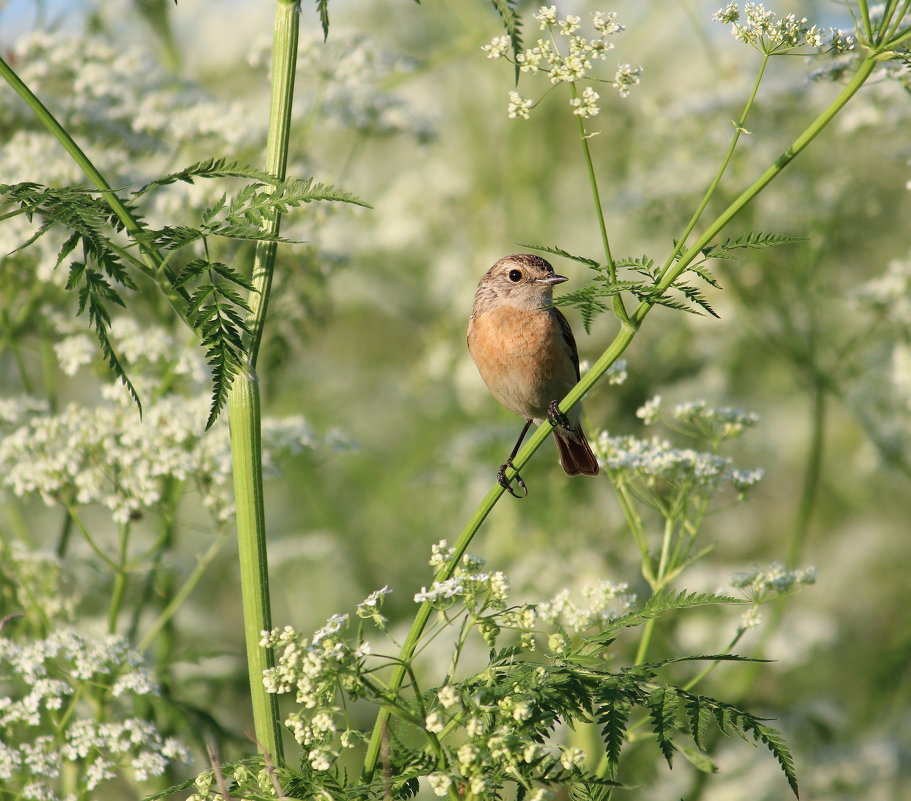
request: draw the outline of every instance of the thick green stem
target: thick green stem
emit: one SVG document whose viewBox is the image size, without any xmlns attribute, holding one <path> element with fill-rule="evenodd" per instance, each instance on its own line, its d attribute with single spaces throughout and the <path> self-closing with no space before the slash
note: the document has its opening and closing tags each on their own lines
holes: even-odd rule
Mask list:
<svg viewBox="0 0 911 801">
<path fill-rule="evenodd" d="M 247 322 L 251 333 L 247 366 L 233 380 L 228 400 L 237 522 L 239 559 L 246 648 L 255 731 L 259 749 L 281 764 L 283 760 L 277 698 L 265 691 L 262 671 L 274 665 L 274 654 L 260 645 L 262 631 L 271 629 L 271 605 L 269 591 L 263 487 L 259 388 L 255 365 L 264 327 L 276 253 L 275 243 L 258 242 L 256 250 L 252 277 L 254 289 L 247 300 L 251 310 Z M 284 178 L 287 162 L 299 26 L 299 0 L 277 0 L 274 21 L 271 105 L 265 169 L 278 178 Z M 271 233 L 279 233 L 281 216 L 277 212 L 264 229 Z"/>
<path fill-rule="evenodd" d="M 272 72 L 272 92 L 265 169 L 280 180 L 285 178 L 287 166 L 299 31 L 299 0 L 278 0 L 276 7 L 274 26 Z M 251 312 L 248 319 L 251 330 L 250 361 L 251 368 L 255 369 L 265 321 L 276 255 L 276 242 L 258 241 L 256 247 L 252 277 L 255 290 L 249 297 Z M 277 213 L 264 229 L 268 234 L 279 235 L 282 216 Z"/>
<path fill-rule="evenodd" d="M 234 378 L 228 402 L 238 541 L 238 552 L 245 639 L 255 735 L 259 749 L 280 763 L 283 759 L 277 697 L 267 692 L 263 683 L 263 671 L 275 665 L 273 652 L 260 646 L 262 632 L 272 628 L 268 579 L 262 475 L 259 392 L 255 375 L 245 370 Z"/>
</svg>

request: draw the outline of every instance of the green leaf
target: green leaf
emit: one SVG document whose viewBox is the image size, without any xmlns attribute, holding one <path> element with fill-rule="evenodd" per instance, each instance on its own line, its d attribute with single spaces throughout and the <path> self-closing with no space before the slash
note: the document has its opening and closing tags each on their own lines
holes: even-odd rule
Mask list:
<svg viewBox="0 0 911 801">
<path fill-rule="evenodd" d="M 671 738 L 671 734 L 676 728 L 676 717 L 679 704 L 679 699 L 676 690 L 673 686 L 665 685 L 654 690 L 649 697 L 647 703 L 654 733 L 656 737 L 656 741 L 669 766 L 672 767 L 673 754 L 676 748 Z"/>
<path fill-rule="evenodd" d="M 547 246 L 524 243 L 518 243 L 520 247 L 527 248 L 541 252 L 560 256 L 583 264 L 591 269 L 598 271 L 602 270 L 603 266 L 597 261 L 584 257 L 574 255 L 556 246 Z"/>
<path fill-rule="evenodd" d="M 702 752 L 687 745 L 681 745 L 678 749 L 681 754 L 699 771 L 713 774 L 718 772 L 718 767 L 711 758 Z"/>
<path fill-rule="evenodd" d="M 316 0 L 316 4 L 324 37 L 324 41 L 326 41 L 328 37 L 329 23 L 328 0 Z"/>
<path fill-rule="evenodd" d="M 626 726 L 631 707 L 623 695 L 618 693 L 616 698 L 606 700 L 599 708 L 596 718 L 597 722 L 602 725 L 601 732 L 607 758 L 611 767 L 615 771 L 619 763 L 619 759 L 626 732 Z"/>
<path fill-rule="evenodd" d="M 134 193 L 132 197 L 137 198 L 154 188 L 175 183 L 179 181 L 192 184 L 197 178 L 223 178 L 228 177 L 253 179 L 265 183 L 273 183 L 277 181 L 275 177 L 265 171 L 223 158 L 213 159 L 195 163 L 179 171 L 167 174 L 148 183 Z"/>
<path fill-rule="evenodd" d="M 598 635 L 588 638 L 592 642 L 603 643 L 613 638 L 615 633 L 622 628 L 637 626 L 656 618 L 668 611 L 713 605 L 732 604 L 743 604 L 747 601 L 729 596 L 681 591 L 677 592 L 662 590 L 653 595 L 638 609 L 617 618 L 607 621 L 604 628 Z"/>
<path fill-rule="evenodd" d="M 738 258 L 730 255 L 733 251 L 744 249 L 759 249 L 804 241 L 807 237 L 802 237 L 780 234 L 757 232 L 750 232 L 735 239 L 727 239 L 719 245 L 711 245 L 703 248 L 702 252 L 705 258 L 723 259 Z"/>
<path fill-rule="evenodd" d="M 779 732 L 768 726 L 757 722 L 752 717 L 749 724 L 745 727 L 757 741 L 765 745 L 777 760 L 795 796 L 799 798 L 799 791 L 794 763 L 790 751 Z"/>
<path fill-rule="evenodd" d="M 505 30 L 511 42 L 514 57 L 518 56 L 523 50 L 521 31 L 521 19 L 517 10 L 518 0 L 491 0 L 493 6 L 502 19 Z M 515 72 L 515 78 L 517 85 L 519 78 L 519 65 L 516 57 Z"/>
<path fill-rule="evenodd" d="M 707 745 L 705 737 L 712 718 L 711 707 L 707 699 L 700 695 L 685 694 L 684 699 L 684 707 L 690 732 L 696 745 L 701 751 L 705 751 Z"/>
</svg>

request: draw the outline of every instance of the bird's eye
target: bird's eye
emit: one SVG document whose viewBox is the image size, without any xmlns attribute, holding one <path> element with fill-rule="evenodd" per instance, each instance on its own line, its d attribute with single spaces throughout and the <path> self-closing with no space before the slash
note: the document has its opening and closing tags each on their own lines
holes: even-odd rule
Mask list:
<svg viewBox="0 0 911 801">
<path fill-rule="evenodd" d="M 517 269 L 513 269 L 508 273 L 508 277 L 510 281 L 515 282 L 519 282 L 522 278 L 522 272 Z"/>
</svg>

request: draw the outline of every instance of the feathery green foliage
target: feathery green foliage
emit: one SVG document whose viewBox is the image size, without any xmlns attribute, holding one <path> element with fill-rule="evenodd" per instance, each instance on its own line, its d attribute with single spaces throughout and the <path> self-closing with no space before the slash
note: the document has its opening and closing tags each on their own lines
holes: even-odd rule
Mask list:
<svg viewBox="0 0 911 801">
<path fill-rule="evenodd" d="M 522 23 L 518 10 L 518 0 L 490 0 L 494 8 L 501 18 L 507 35 L 509 37 L 514 56 L 517 57 L 523 50 L 521 27 Z M 515 79 L 518 84 L 520 70 L 518 60 L 516 60 L 515 69 Z"/>
<path fill-rule="evenodd" d="M 596 273 L 592 283 L 554 299 L 555 306 L 575 306 L 580 314 L 586 331 L 590 332 L 594 319 L 612 307 L 603 300 L 629 293 L 638 301 L 695 314 L 707 313 L 713 316 L 718 316 L 701 289 L 682 279 L 689 273 L 716 289 L 722 288 L 716 277 L 704 264 L 710 259 L 737 259 L 736 251 L 746 249 L 758 249 L 792 243 L 802 238 L 787 235 L 751 232 L 734 239 L 727 239 L 719 245 L 711 245 L 702 249 L 703 257 L 690 265 L 666 287 L 661 286 L 664 271 L 649 256 L 617 258 L 613 262 L 612 268 L 593 259 L 572 254 L 559 247 L 527 244 L 522 246 L 542 252 L 567 258 L 585 265 Z M 624 269 L 638 277 L 622 280 L 611 277 Z"/>
<path fill-rule="evenodd" d="M 110 305 L 125 306 L 123 291 L 137 288 L 128 268 L 149 272 L 150 268 L 129 250 L 137 245 L 160 256 L 160 269 L 186 305 L 182 311 L 185 322 L 198 333 L 212 376 L 212 403 L 206 426 L 211 427 L 224 405 L 233 378 L 245 361 L 249 330 L 245 318 L 251 307 L 245 294 L 254 291 L 253 285 L 233 267 L 207 258 L 209 237 L 247 241 L 288 242 L 292 241 L 267 230 L 268 221 L 306 203 L 318 201 L 341 202 L 365 206 L 358 198 L 333 186 L 307 179 L 293 178 L 279 180 L 262 171 L 225 159 L 210 159 L 169 174 L 146 184 L 132 195 L 133 201 L 126 205 L 141 226 L 128 241 L 123 224 L 99 193 L 77 186 L 53 188 L 30 182 L 0 186 L 0 201 L 18 208 L 6 215 L 21 214 L 39 219 L 38 229 L 17 249 L 26 248 L 56 226 L 69 232 L 56 258 L 59 268 L 81 244 L 83 259 L 70 263 L 66 289 L 78 293 L 77 314 L 86 311 L 101 350 L 113 374 L 123 383 L 141 411 L 140 399 L 109 339 Z M 190 183 L 199 178 L 245 178 L 251 181 L 232 195 L 226 193 L 201 213 L 198 224 L 151 228 L 143 224 L 135 203 L 150 191 L 179 181 Z M 191 256 L 174 275 L 167 266 L 177 259 L 178 251 L 195 243 L 202 243 L 205 256 Z"/>
</svg>

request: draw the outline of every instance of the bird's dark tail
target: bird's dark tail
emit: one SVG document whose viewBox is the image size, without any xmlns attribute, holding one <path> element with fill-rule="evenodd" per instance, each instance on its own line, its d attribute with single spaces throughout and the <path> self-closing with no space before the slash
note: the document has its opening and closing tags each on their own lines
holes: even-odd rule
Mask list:
<svg viewBox="0 0 911 801">
<path fill-rule="evenodd" d="M 571 476 L 578 475 L 594 476 L 599 474 L 599 466 L 582 430 L 563 427 L 556 427 L 553 431 L 559 453 L 560 463 L 566 473 Z"/>
</svg>

